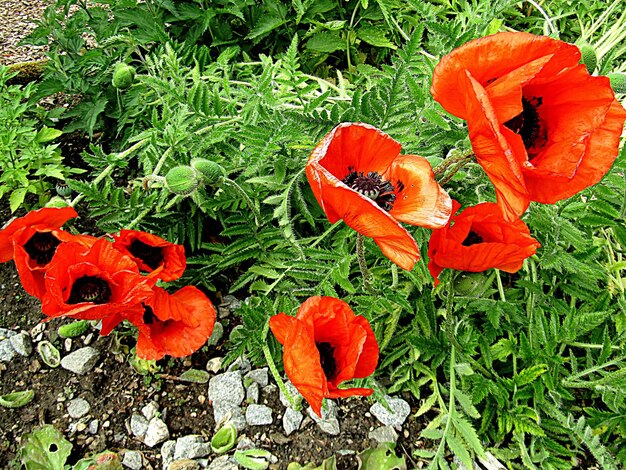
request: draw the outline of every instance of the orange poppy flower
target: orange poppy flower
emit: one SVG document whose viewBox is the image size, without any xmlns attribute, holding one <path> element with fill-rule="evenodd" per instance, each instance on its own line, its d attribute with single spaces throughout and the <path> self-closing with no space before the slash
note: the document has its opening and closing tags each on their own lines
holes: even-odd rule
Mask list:
<svg viewBox="0 0 626 470">
<path fill-rule="evenodd" d="M 69 316 L 81 319 L 102 319 L 117 312 L 128 310 L 128 308 L 145 300 L 152 295 L 152 287 L 155 281 L 141 275 L 135 262 L 114 248 L 111 243 L 104 239 L 99 239 L 90 247 L 74 242 L 63 243 L 59 246 L 46 271 L 45 282 L 46 291 L 42 299 L 42 312 L 50 317 Z"/>
<path fill-rule="evenodd" d="M 127 319 L 139 329 L 136 351 L 138 357 L 148 360 L 158 360 L 167 355 L 175 357 L 182 357 L 190 355 L 204 345 L 213 332 L 216 316 L 216 311 L 210 300 L 198 288 L 191 286 L 186 286 L 171 295 L 159 287 L 155 287 L 153 296 L 143 302 L 140 311 L 136 309 L 130 312 Z M 108 334 L 111 329 L 110 324 L 102 330 L 102 334 Z"/>
<path fill-rule="evenodd" d="M 0 262 L 6 262 L 12 259 L 14 254 L 13 236 L 20 230 L 28 227 L 49 232 L 55 229 L 58 229 L 70 219 L 74 218 L 78 215 L 74 209 L 70 207 L 62 208 L 44 208 L 30 212 L 25 216 L 14 220 L 0 231 Z M 34 252 L 33 257 L 49 262 L 58 244 L 52 240 L 44 240 L 42 243 L 35 240 L 32 245 L 39 245 L 33 247 Z"/>
<path fill-rule="evenodd" d="M 374 391 L 367 388 L 354 388 L 342 389 L 338 388 L 341 382 L 355 378 L 364 378 L 373 373 L 378 361 L 379 349 L 373 332 L 365 317 L 355 315 L 347 303 L 335 298 L 318 296 L 307 299 L 300 307 L 295 318 L 281 313 L 270 318 L 269 325 L 278 342 L 283 345 L 283 359 L 285 371 L 289 379 L 311 406 L 315 413 L 321 416 L 322 398 L 338 398 L 356 395 L 369 396 Z"/>
<path fill-rule="evenodd" d="M 531 236 L 528 228 L 524 222 L 518 219 L 512 222 L 505 220 L 496 203 L 481 203 L 452 216 L 449 224 L 445 227 L 432 232 L 428 247 L 429 261 L 428 268 L 435 281 L 435 286 L 439 284 L 438 276 L 445 267 L 462 271 L 481 272 L 491 268 L 496 268 L 510 273 L 517 272 L 523 264 L 523 260 L 533 255 L 541 245 Z M 453 200 L 453 206 L 455 213 L 460 208 L 460 204 Z"/>
<path fill-rule="evenodd" d="M 341 219 L 349 226 L 363 235 L 372 238 L 388 258 L 403 269 L 410 270 L 419 258 L 419 252 L 416 242 L 409 233 L 399 222 L 430 228 L 437 228 L 446 224 L 451 212 L 451 201 L 447 193 L 435 182 L 432 168 L 426 159 L 412 155 L 400 155 L 401 145 L 383 132 L 367 124 L 359 123 L 342 123 L 326 135 L 313 151 L 306 166 L 306 174 L 314 195 L 332 224 Z"/>
<path fill-rule="evenodd" d="M 494 185 L 498 202 L 507 220 L 516 220 L 527 208 L 530 201 L 552 203 L 567 198 L 596 183 L 607 173 L 616 158 L 626 112 L 616 99 L 607 78 L 590 76 L 583 64 L 579 65 L 580 53 L 577 47 L 551 38 L 519 32 L 501 33 L 471 41 L 443 58 L 435 69 L 431 91 L 435 99 L 449 112 L 468 121 L 470 139 L 477 159 Z"/>
<path fill-rule="evenodd" d="M 148 273 L 148 277 L 155 277 L 168 283 L 181 277 L 186 267 L 186 261 L 184 247 L 181 245 L 171 243 L 155 235 L 140 231 L 132 230 L 121 230 L 119 235 L 113 235 L 114 243 L 114 247 L 134 260 L 138 265 L 140 270 Z"/>
</svg>

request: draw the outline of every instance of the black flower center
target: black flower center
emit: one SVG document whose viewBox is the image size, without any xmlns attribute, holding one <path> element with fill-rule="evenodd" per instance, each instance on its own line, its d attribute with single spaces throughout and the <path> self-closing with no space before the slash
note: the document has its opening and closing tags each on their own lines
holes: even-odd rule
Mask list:
<svg viewBox="0 0 626 470">
<path fill-rule="evenodd" d="M 523 96 L 522 101 L 523 109 L 521 113 L 503 124 L 508 128 L 520 136 L 529 155 L 529 160 L 533 159 L 537 152 L 530 149 L 541 147 L 547 139 L 545 129 L 541 127 L 541 122 L 538 109 L 542 104 L 542 97 L 533 97 L 529 99 Z"/>
<path fill-rule="evenodd" d="M 143 308 L 144 306 L 143 322 L 148 325 L 152 324 L 156 321 L 158 320 L 158 319 L 154 313 L 153 309 L 149 306 L 143 303 L 142 304 Z"/>
<path fill-rule="evenodd" d="M 106 303 L 110 300 L 112 292 L 108 282 L 103 279 L 96 276 L 90 276 L 86 275 L 77 279 L 72 286 L 69 298 L 67 302 L 69 304 L 75 304 L 83 302 L 91 302 L 97 304 L 102 304 Z"/>
<path fill-rule="evenodd" d="M 473 231 L 470 231 L 465 239 L 462 243 L 463 246 L 471 246 L 476 244 L 483 243 L 483 239 L 480 235 Z"/>
<path fill-rule="evenodd" d="M 149 245 L 139 240 L 133 240 L 129 248 L 129 252 L 135 257 L 139 259 L 153 270 L 159 267 L 162 262 L 164 257 L 162 248 Z"/>
<path fill-rule="evenodd" d="M 56 237 L 49 232 L 36 232 L 23 247 L 31 259 L 35 261 L 40 266 L 45 266 L 50 262 L 60 242 Z"/>
<path fill-rule="evenodd" d="M 386 211 L 390 211 L 396 199 L 395 188 L 391 182 L 383 180 L 381 176 L 376 172 L 369 172 L 365 174 L 362 172 L 357 172 L 351 167 L 348 168 L 349 174 L 341 181 L 352 189 L 375 201 L 377 205 Z M 396 182 L 400 191 L 404 187 L 400 181 Z"/>
<path fill-rule="evenodd" d="M 323 342 L 319 343 L 316 343 L 316 346 L 320 355 L 320 360 L 322 368 L 327 380 L 333 380 L 337 375 L 337 367 L 336 362 L 334 356 L 334 348 L 327 342 Z"/>
</svg>

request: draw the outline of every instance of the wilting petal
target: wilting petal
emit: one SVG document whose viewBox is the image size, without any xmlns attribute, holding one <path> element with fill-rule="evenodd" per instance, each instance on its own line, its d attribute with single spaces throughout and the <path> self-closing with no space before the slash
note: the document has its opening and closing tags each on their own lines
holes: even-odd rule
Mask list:
<svg viewBox="0 0 626 470">
<path fill-rule="evenodd" d="M 396 199 L 392 209 L 389 213 L 394 219 L 410 224 L 430 228 L 440 228 L 448 222 L 451 212 L 452 203 L 448 194 L 435 180 L 431 165 L 425 158 L 412 155 L 403 155 L 394 160 L 384 178 L 394 184 L 396 191 Z"/>
</svg>

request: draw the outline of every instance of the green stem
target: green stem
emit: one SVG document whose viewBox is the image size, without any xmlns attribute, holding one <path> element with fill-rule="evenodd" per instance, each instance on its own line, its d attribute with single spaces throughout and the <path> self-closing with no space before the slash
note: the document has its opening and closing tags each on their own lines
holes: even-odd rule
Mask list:
<svg viewBox="0 0 626 470">
<path fill-rule="evenodd" d="M 371 274 L 367 266 L 365 257 L 364 242 L 364 236 L 360 233 L 357 232 L 356 247 L 357 257 L 359 265 L 360 270 L 362 274 L 364 286 L 367 291 L 372 291 L 371 280 Z"/>
<path fill-rule="evenodd" d="M 391 264 L 391 269 L 392 281 L 391 288 L 392 290 L 396 288 L 398 284 L 398 266 L 394 263 Z"/>
<path fill-rule="evenodd" d="M 232 188 L 241 196 L 242 196 L 249 208 L 253 213 L 256 225 L 259 226 L 260 215 L 258 210 L 248 195 L 235 181 L 225 177 L 222 177 L 220 181 L 226 184 Z"/>
<path fill-rule="evenodd" d="M 470 150 L 456 150 L 452 152 L 452 155 L 444 160 L 438 165 L 433 169 L 434 175 L 438 176 L 442 174 L 449 168 L 454 165 L 458 163 L 462 163 L 464 164 L 471 160 L 474 156 L 473 150 L 469 149 Z"/>
<path fill-rule="evenodd" d="M 278 370 L 277 369 L 266 341 L 269 328 L 269 321 L 267 321 L 262 332 L 263 343 L 262 350 L 270 371 L 276 382 L 279 388 L 294 410 L 299 411 L 301 408 L 301 399 L 297 400 L 290 394 Z"/>
<path fill-rule="evenodd" d="M 495 269 L 498 288 L 499 293 L 500 297 L 503 302 L 506 302 L 506 298 L 500 274 L 500 270 L 496 269 Z"/>
</svg>

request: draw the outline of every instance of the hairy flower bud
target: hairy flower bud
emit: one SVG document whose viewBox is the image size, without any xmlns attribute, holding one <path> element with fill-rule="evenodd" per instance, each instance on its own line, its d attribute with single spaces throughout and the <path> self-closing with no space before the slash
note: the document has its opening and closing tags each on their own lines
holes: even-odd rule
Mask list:
<svg viewBox="0 0 626 470">
<path fill-rule="evenodd" d="M 617 72 L 606 75 L 609 79 L 612 88 L 615 93 L 626 94 L 626 74 Z"/>
<path fill-rule="evenodd" d="M 198 178 L 194 169 L 189 166 L 182 165 L 180 166 L 176 166 L 169 170 L 165 177 L 165 186 L 172 192 L 179 195 L 189 195 L 195 191 L 199 184 Z"/>
<path fill-rule="evenodd" d="M 204 183 L 208 185 L 214 185 L 218 182 L 220 177 L 224 176 L 224 169 L 217 163 L 207 159 L 200 158 L 196 158 L 191 160 L 191 167 L 196 170 L 198 174 Z"/>
<path fill-rule="evenodd" d="M 581 61 L 586 67 L 589 73 L 592 74 L 595 70 L 597 66 L 597 61 L 598 63 L 596 52 L 592 46 L 588 44 L 584 44 L 580 46 L 581 56 Z"/>
<path fill-rule="evenodd" d="M 130 87 L 134 81 L 135 73 L 134 67 L 122 62 L 118 62 L 115 66 L 113 74 L 112 83 L 113 87 L 120 89 L 126 89 Z"/>
</svg>

